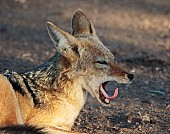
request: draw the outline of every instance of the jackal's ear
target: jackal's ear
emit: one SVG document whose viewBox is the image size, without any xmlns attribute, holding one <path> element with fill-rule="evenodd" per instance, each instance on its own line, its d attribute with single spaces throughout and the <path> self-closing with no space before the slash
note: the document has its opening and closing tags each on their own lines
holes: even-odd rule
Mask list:
<svg viewBox="0 0 170 134">
<path fill-rule="evenodd" d="M 74 48 L 77 47 L 75 42 L 76 42 L 76 38 L 70 34 L 66 32 L 57 26 L 56 26 L 50 22 L 46 22 L 48 23 L 46 24 L 48 32 L 53 42 L 54 43 L 57 50 L 58 51 L 63 55 L 63 56 L 68 57 L 72 55 L 75 55 Z"/>
<path fill-rule="evenodd" d="M 46 25 L 49 35 L 51 38 L 56 47 L 60 47 L 60 44 L 64 44 L 65 45 L 70 44 L 68 43 L 72 41 L 72 40 L 74 41 L 75 39 L 72 35 L 66 32 L 57 26 L 50 22 L 47 22 Z"/>
<path fill-rule="evenodd" d="M 95 36 L 96 34 L 93 24 L 91 22 L 85 14 L 81 9 L 77 9 L 74 13 L 72 19 L 72 35 L 76 36 L 91 35 Z"/>
</svg>

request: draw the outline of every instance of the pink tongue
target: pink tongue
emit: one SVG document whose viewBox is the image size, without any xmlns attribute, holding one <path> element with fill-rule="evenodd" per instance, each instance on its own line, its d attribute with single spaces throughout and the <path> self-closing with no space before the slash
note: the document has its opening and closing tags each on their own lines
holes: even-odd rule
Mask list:
<svg viewBox="0 0 170 134">
<path fill-rule="evenodd" d="M 113 96 L 109 96 L 103 88 L 101 85 L 100 89 L 102 93 L 106 98 L 111 100 L 116 98 L 118 94 L 118 88 L 115 89 L 114 94 Z"/>
</svg>

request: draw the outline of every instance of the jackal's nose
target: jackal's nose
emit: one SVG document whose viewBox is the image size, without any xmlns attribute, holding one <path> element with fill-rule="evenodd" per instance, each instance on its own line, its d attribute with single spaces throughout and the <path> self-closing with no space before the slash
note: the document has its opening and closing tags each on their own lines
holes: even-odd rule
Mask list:
<svg viewBox="0 0 170 134">
<path fill-rule="evenodd" d="M 133 80 L 134 76 L 133 74 L 128 74 L 128 76 L 127 76 L 131 82 Z"/>
</svg>

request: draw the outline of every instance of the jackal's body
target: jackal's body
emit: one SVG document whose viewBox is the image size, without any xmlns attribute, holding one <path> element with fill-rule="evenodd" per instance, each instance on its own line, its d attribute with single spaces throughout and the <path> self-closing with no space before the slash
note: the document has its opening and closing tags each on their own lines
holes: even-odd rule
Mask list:
<svg viewBox="0 0 170 134">
<path fill-rule="evenodd" d="M 63 132 L 59 129 L 70 131 L 79 113 L 86 101 L 88 93 L 97 98 L 100 103 L 107 105 L 109 104 L 112 97 L 108 97 L 104 86 L 109 81 L 115 81 L 123 83 L 129 83 L 133 78 L 133 76 L 125 71 L 114 62 L 114 57 L 110 51 L 106 48 L 98 38 L 92 24 L 85 14 L 81 10 L 77 10 L 73 15 L 72 24 L 72 35 L 66 32 L 49 22 L 47 24 L 47 28 L 50 36 L 57 49 L 57 54 L 46 63 L 38 67 L 34 70 L 21 74 L 11 71 L 6 71 L 3 75 L 5 76 L 0 75 L 0 93 L 1 97 L 0 106 L 0 125 L 3 126 L 19 124 L 26 124 L 33 125 L 37 127 L 43 127 L 43 130 L 53 133 Z M 12 117 L 6 114 L 7 110 L 10 112 Z M 5 104 L 10 102 L 10 105 Z M 7 95 L 7 97 L 3 96 Z"/>
</svg>

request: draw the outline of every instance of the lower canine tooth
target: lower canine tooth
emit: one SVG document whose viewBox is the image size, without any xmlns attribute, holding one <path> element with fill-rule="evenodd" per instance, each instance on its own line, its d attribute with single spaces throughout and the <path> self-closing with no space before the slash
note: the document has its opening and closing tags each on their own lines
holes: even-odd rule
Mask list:
<svg viewBox="0 0 170 134">
<path fill-rule="evenodd" d="M 109 99 L 106 98 L 105 101 L 107 103 L 111 102 L 109 100 Z"/>
</svg>

